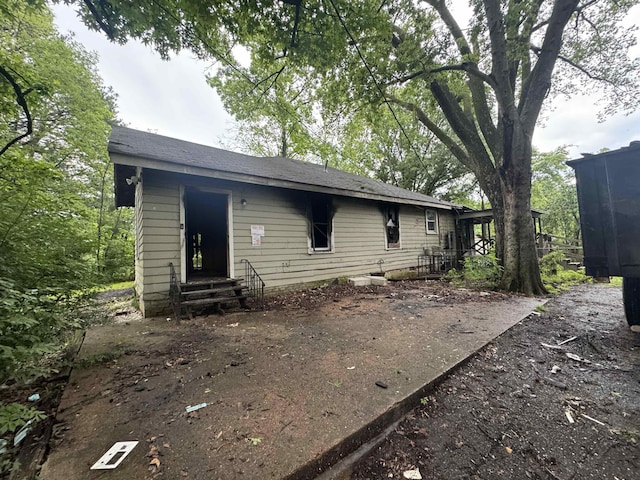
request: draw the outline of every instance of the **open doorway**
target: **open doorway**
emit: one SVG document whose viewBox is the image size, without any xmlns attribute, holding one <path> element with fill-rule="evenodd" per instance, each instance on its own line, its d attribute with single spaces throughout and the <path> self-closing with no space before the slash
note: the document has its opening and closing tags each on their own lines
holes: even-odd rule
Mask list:
<svg viewBox="0 0 640 480">
<path fill-rule="evenodd" d="M 187 281 L 216 278 L 229 278 L 228 227 L 228 202 L 226 194 L 207 192 L 186 188 L 184 196 Z"/>
</svg>

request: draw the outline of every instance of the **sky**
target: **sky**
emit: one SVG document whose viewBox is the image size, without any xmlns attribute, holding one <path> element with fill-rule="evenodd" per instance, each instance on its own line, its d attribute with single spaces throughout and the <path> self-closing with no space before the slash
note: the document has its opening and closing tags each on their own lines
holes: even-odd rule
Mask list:
<svg viewBox="0 0 640 480">
<path fill-rule="evenodd" d="M 206 82 L 205 74 L 212 69 L 212 64 L 197 60 L 188 52 L 183 52 L 164 62 L 156 52 L 136 41 L 130 41 L 124 46 L 113 44 L 102 34 L 90 31 L 78 20 L 72 8 L 64 5 L 57 5 L 53 8 L 56 26 L 63 35 L 72 32 L 76 40 L 99 56 L 98 70 L 105 85 L 110 86 L 118 96 L 118 117 L 129 127 L 203 144 L 222 147 L 233 144 L 234 124 L 232 117 L 226 113 L 217 93 Z M 600 124 L 597 119 L 597 108 L 590 97 L 576 95 L 569 99 L 554 99 L 553 106 L 536 130 L 533 141 L 534 147 L 541 151 L 551 151 L 567 145 L 571 159 L 579 157 L 581 153 L 595 153 L 604 148 L 613 149 L 627 146 L 632 140 L 640 140 L 640 110 L 629 116 L 617 114 Z M 636 6 L 627 20 L 630 24 L 640 25 L 640 6 Z M 636 47 L 634 54 L 640 57 L 640 47 Z"/>
</svg>

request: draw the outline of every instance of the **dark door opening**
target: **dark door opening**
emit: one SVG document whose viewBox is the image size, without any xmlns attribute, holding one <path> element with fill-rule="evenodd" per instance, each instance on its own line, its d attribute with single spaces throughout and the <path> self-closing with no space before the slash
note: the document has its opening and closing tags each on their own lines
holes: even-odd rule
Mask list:
<svg viewBox="0 0 640 480">
<path fill-rule="evenodd" d="M 227 195 L 200 191 L 193 189 L 186 189 L 184 203 L 185 207 L 187 258 L 187 281 L 220 277 L 228 278 L 228 234 Z"/>
</svg>

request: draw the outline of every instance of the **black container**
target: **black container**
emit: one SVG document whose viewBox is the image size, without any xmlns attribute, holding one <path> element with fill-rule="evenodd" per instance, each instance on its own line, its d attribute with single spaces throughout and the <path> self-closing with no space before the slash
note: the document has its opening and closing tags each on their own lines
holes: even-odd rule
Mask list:
<svg viewBox="0 0 640 480">
<path fill-rule="evenodd" d="M 638 295 L 640 288 L 640 142 L 634 141 L 627 147 L 594 155 L 585 155 L 580 159 L 568 161 L 567 164 L 575 169 L 586 274 L 596 277 L 622 276 L 626 315 L 630 325 L 640 325 L 640 299 Z"/>
</svg>

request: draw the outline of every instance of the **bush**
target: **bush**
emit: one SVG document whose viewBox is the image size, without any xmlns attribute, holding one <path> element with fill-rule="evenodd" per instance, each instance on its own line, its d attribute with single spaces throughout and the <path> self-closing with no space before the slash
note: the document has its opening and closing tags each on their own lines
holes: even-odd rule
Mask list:
<svg viewBox="0 0 640 480">
<path fill-rule="evenodd" d="M 0 436 L 4 435 L 7 433 L 13 433 L 25 425 L 32 420 L 37 422 L 47 417 L 43 412 L 19 403 L 9 403 L 7 404 L 0 404 Z"/>
<path fill-rule="evenodd" d="M 496 289 L 502 274 L 503 268 L 494 254 L 486 255 L 475 255 L 464 259 L 462 270 L 450 270 L 445 277 L 448 280 L 457 286 L 465 286 L 469 288 L 488 290 Z"/>
<path fill-rule="evenodd" d="M 551 293 L 557 293 L 561 291 L 566 290 L 569 286 L 590 281 L 582 270 L 577 271 L 565 269 L 564 264 L 565 254 L 560 251 L 554 251 L 541 258 L 540 263 L 540 270 L 543 283 L 546 289 Z"/>
<path fill-rule="evenodd" d="M 47 364 L 47 359 L 54 353 L 60 350 L 65 334 L 70 330 L 80 325 L 69 310 L 62 312 L 68 303 L 39 290 L 20 291 L 10 279 L 0 278 L 0 384 L 10 380 L 26 380 L 50 373 L 54 368 Z"/>
</svg>

